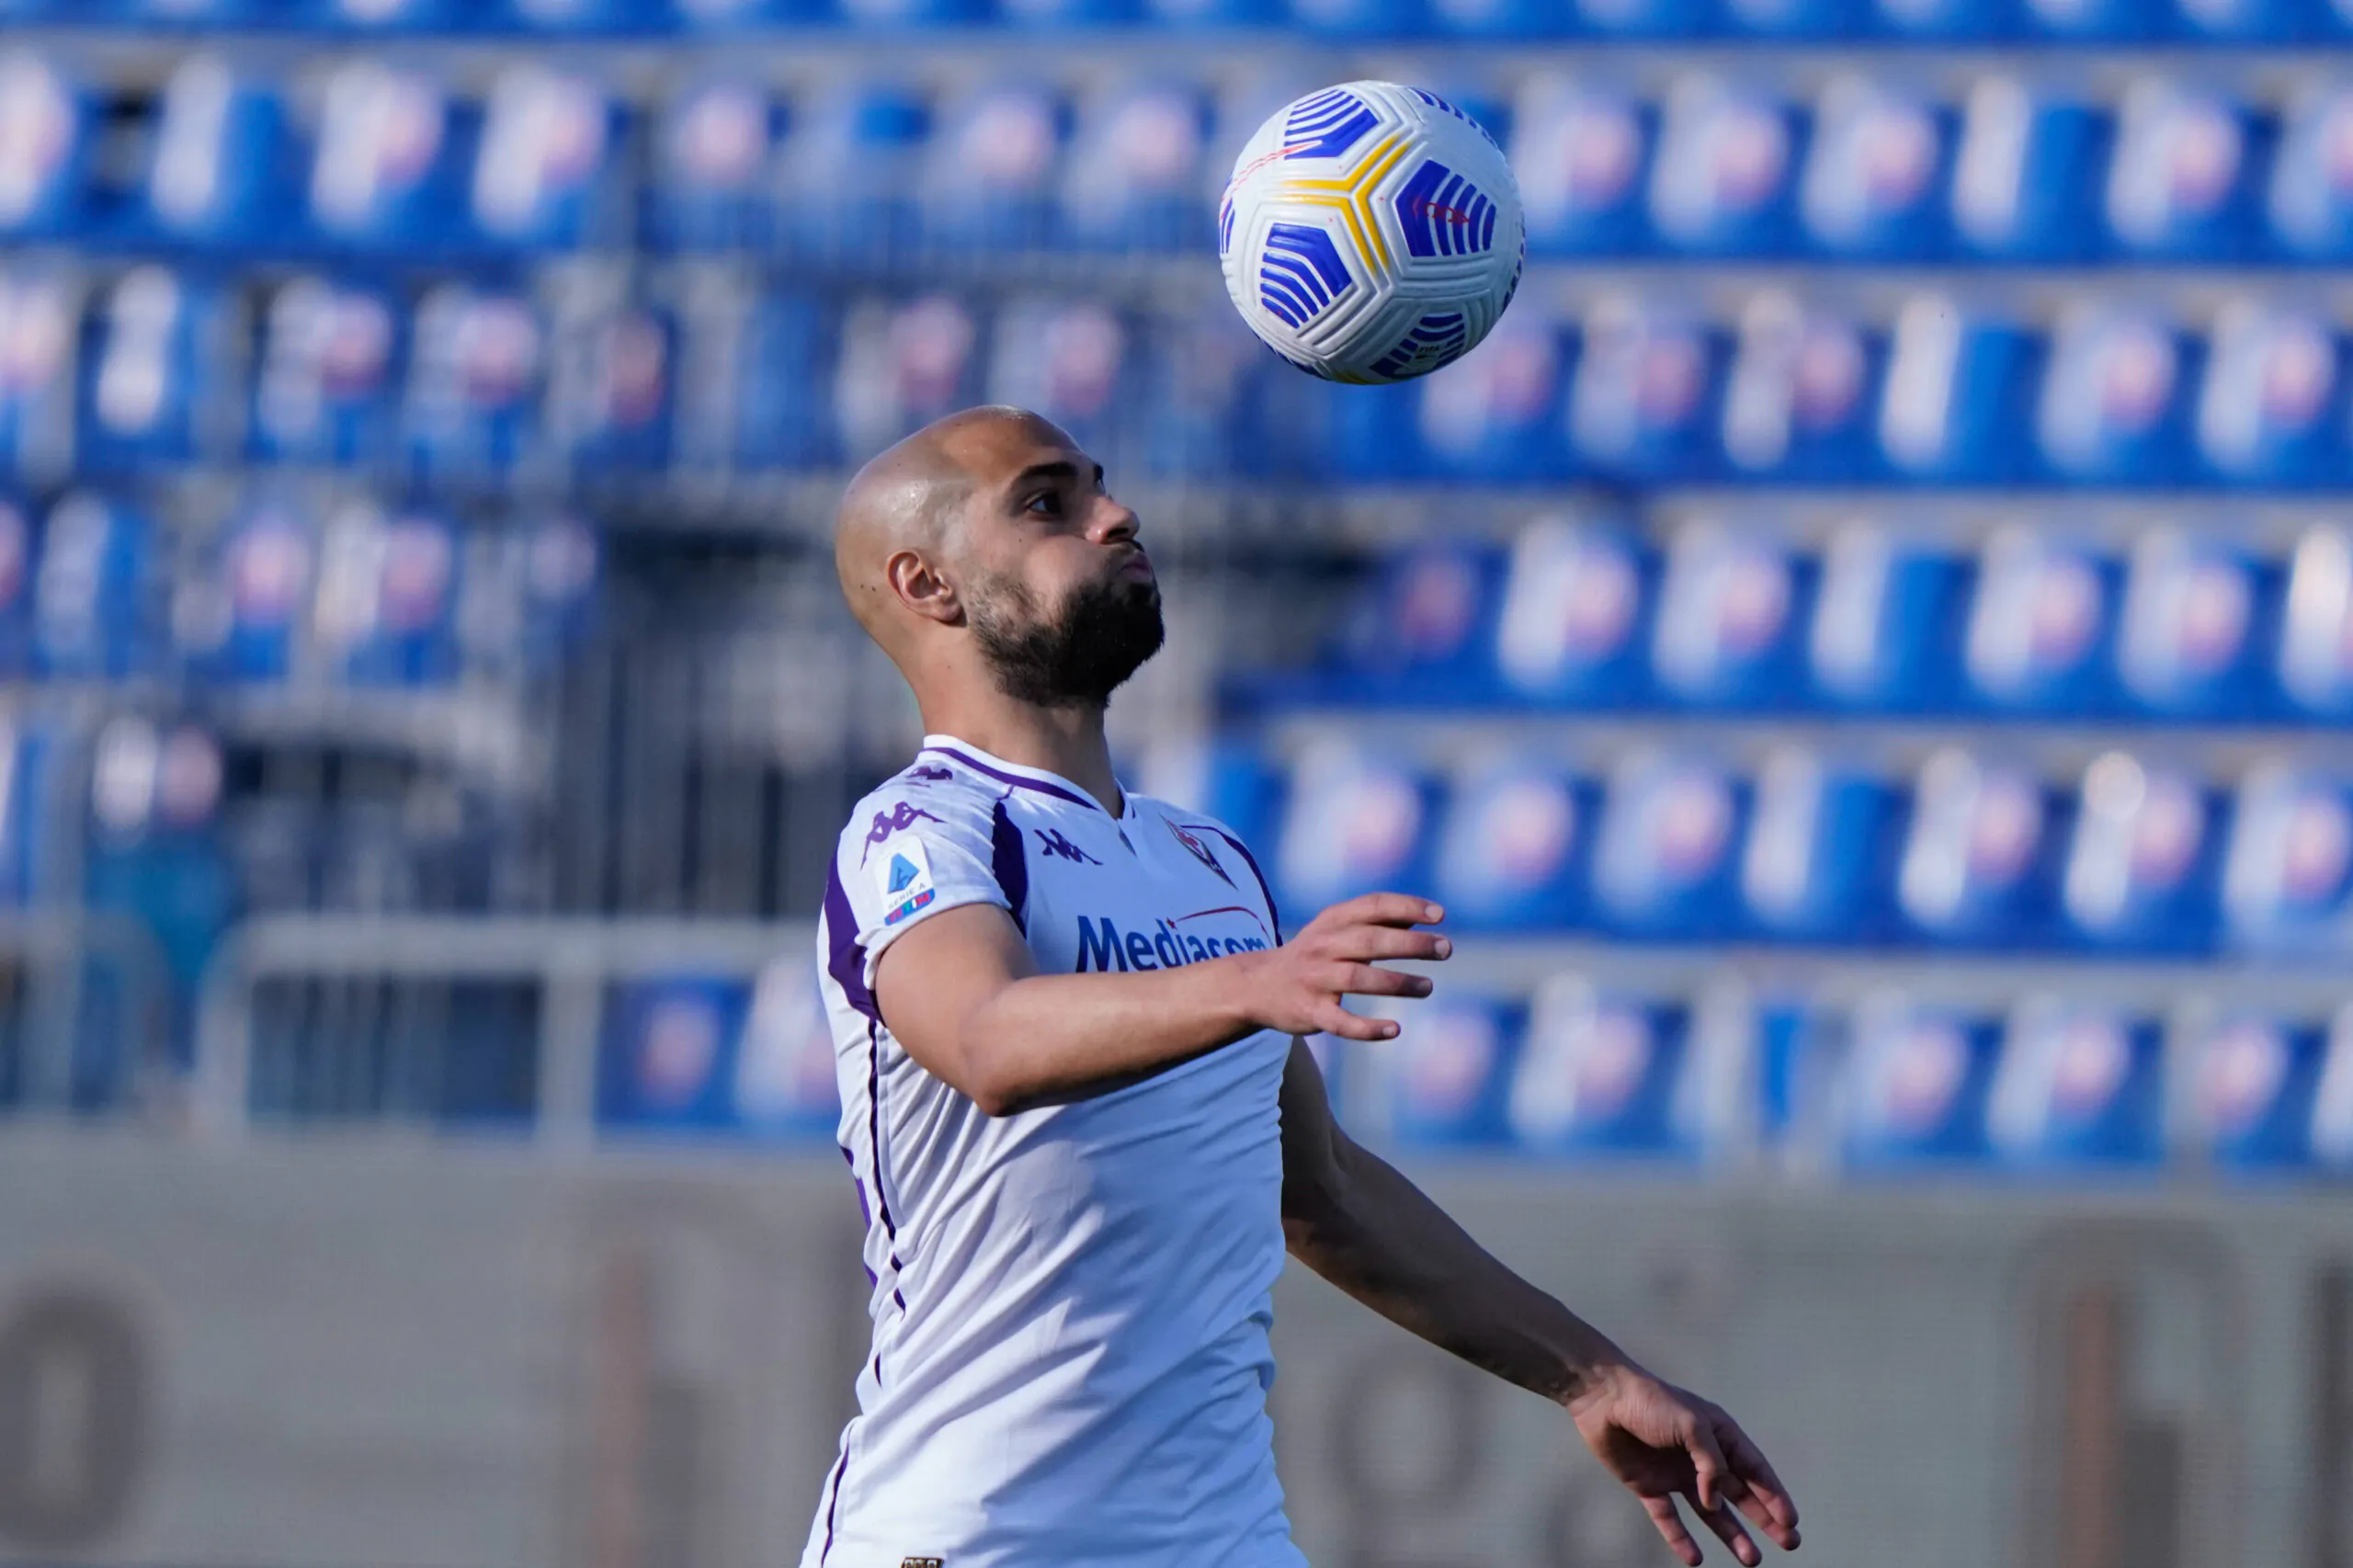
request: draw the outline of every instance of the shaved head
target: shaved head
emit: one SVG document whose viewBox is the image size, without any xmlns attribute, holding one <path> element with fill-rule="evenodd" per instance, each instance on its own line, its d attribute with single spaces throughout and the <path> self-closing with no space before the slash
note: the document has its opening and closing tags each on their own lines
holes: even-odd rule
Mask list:
<svg viewBox="0 0 2353 1568">
<path fill-rule="evenodd" d="M 1162 631 L 1157 582 L 1139 542 L 1137 517 L 1105 492 L 1103 470 L 1067 433 L 1038 415 L 1011 406 L 983 406 L 951 415 L 907 437 L 864 465 L 847 488 L 836 521 L 834 554 L 844 596 L 859 623 L 906 675 L 921 701 L 981 682 L 1017 702 L 1044 708 L 1098 706 L 1159 646 Z"/>
</svg>

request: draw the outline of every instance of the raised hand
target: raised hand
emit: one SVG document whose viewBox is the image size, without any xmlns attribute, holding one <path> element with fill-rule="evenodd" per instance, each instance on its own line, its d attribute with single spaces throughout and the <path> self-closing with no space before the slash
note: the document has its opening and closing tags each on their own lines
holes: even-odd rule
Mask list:
<svg viewBox="0 0 2353 1568">
<path fill-rule="evenodd" d="M 1754 1568 L 1761 1562 L 1760 1551 L 1741 1522 L 1742 1516 L 1784 1551 L 1800 1546 L 1796 1506 L 1762 1452 L 1722 1408 L 1631 1366 L 1619 1366 L 1605 1370 L 1595 1384 L 1566 1405 L 1581 1435 L 1607 1470 L 1636 1494 L 1667 1544 L 1686 1564 L 1699 1568 L 1703 1552 L 1678 1513 L 1676 1499 L 1681 1495 L 1745 1566 Z"/>
<path fill-rule="evenodd" d="M 1301 1035 L 1326 1032 L 1355 1040 L 1392 1039 L 1398 1031 L 1395 1022 L 1356 1016 L 1342 1006 L 1341 998 L 1348 994 L 1425 997 L 1434 989 L 1430 979 L 1380 967 L 1381 960 L 1446 959 L 1452 949 L 1449 938 L 1415 927 L 1439 923 L 1444 914 L 1438 904 L 1404 894 L 1371 892 L 1325 909 L 1283 946 L 1250 957 L 1243 1003 L 1258 1027 Z"/>
</svg>

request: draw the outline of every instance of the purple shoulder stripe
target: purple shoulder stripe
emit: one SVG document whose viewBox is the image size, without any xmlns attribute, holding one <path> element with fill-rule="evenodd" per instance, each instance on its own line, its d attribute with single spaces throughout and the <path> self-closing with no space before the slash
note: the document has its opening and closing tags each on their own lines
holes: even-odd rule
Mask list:
<svg viewBox="0 0 2353 1568">
<path fill-rule="evenodd" d="M 1012 787 L 1029 790 L 1098 811 L 1102 810 L 1100 804 L 1083 794 L 1052 782 L 1022 777 L 983 763 L 955 748 L 940 745 L 925 747 L 927 752 L 949 756 L 979 773 Z"/>
<path fill-rule="evenodd" d="M 852 1008 L 871 1020 L 879 1021 L 879 1010 L 864 978 L 866 951 L 858 939 L 858 923 L 840 877 L 837 860 L 830 866 L 823 908 L 822 920 L 827 942 L 827 971 L 841 987 Z"/>
<path fill-rule="evenodd" d="M 1275 941 L 1279 946 L 1283 939 L 1279 909 L 1269 883 L 1252 852 L 1237 836 L 1222 828 L 1213 828 L 1220 837 L 1232 846 L 1248 866 L 1261 891 L 1267 908 Z"/>
<path fill-rule="evenodd" d="M 1026 850 L 1020 828 L 1012 823 L 1004 799 L 1000 798 L 994 805 L 992 831 L 992 870 L 1017 927 L 1026 935 L 1028 880 Z"/>
</svg>

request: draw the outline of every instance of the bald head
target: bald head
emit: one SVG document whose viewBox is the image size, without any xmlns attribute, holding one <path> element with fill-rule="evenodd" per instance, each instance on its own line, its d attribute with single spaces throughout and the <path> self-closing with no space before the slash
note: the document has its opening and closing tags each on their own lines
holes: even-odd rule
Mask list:
<svg viewBox="0 0 2353 1568">
<path fill-rule="evenodd" d="M 988 404 L 948 415 L 906 437 L 867 462 L 850 481 L 837 515 L 835 545 L 836 566 L 844 595 L 859 623 L 889 651 L 897 644 L 892 609 L 897 601 L 886 574 L 891 557 L 907 550 L 930 554 L 954 549 L 953 526 L 961 509 L 998 463 L 992 461 L 1013 437 L 1022 444 L 1042 443 L 1070 448 L 1072 438 L 1041 416 L 1016 407 Z"/>
</svg>

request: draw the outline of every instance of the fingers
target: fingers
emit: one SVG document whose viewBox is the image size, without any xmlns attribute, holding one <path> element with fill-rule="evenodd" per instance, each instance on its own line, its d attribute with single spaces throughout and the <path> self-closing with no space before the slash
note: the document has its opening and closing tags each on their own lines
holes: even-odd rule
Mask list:
<svg viewBox="0 0 2353 1568">
<path fill-rule="evenodd" d="M 1759 1448 L 1729 1415 L 1718 1415 L 1717 1425 L 1723 1449 L 1747 1496 L 1735 1499 L 1751 1519 L 1784 1550 L 1794 1550 L 1799 1542 L 1799 1515 L 1793 1500 Z"/>
<path fill-rule="evenodd" d="M 1361 1017 L 1334 1004 L 1317 1015 L 1317 1027 L 1323 1032 L 1343 1039 L 1360 1041 L 1375 1041 L 1394 1039 L 1399 1032 L 1399 1025 L 1392 1020 Z"/>
<path fill-rule="evenodd" d="M 1703 1560 L 1700 1549 L 1684 1524 L 1671 1496 L 1646 1496 L 1642 1499 L 1643 1506 L 1667 1545 L 1688 1568 L 1700 1568 Z"/>
<path fill-rule="evenodd" d="M 1429 977 L 1384 969 L 1364 964 L 1345 965 L 1335 978 L 1335 994 L 1420 998 L 1432 994 L 1434 983 Z"/>
<path fill-rule="evenodd" d="M 1443 920 L 1443 907 L 1432 902 L 1400 893 L 1380 892 L 1360 895 L 1322 912 L 1317 920 L 1331 919 L 1342 924 L 1362 924 L 1401 927 L 1436 924 Z"/>
<path fill-rule="evenodd" d="M 1708 1526 L 1731 1550 L 1734 1558 L 1746 1568 L 1756 1568 L 1762 1560 L 1760 1550 L 1741 1524 L 1737 1516 L 1730 1506 L 1720 1506 L 1712 1509 L 1701 1508 L 1701 1517 Z"/>
<path fill-rule="evenodd" d="M 1691 1494 L 1703 1514 L 1711 1515 L 1719 1511 L 1726 1500 L 1723 1492 L 1725 1483 L 1732 1478 L 1731 1469 L 1716 1438 L 1712 1420 L 1703 1408 L 1693 1419 L 1686 1446 L 1695 1472 Z"/>
<path fill-rule="evenodd" d="M 1372 925 L 1339 928 L 1325 938 L 1325 948 L 1335 957 L 1355 960 L 1415 960 L 1440 961 L 1451 955 L 1451 939 L 1433 932 Z"/>
</svg>

